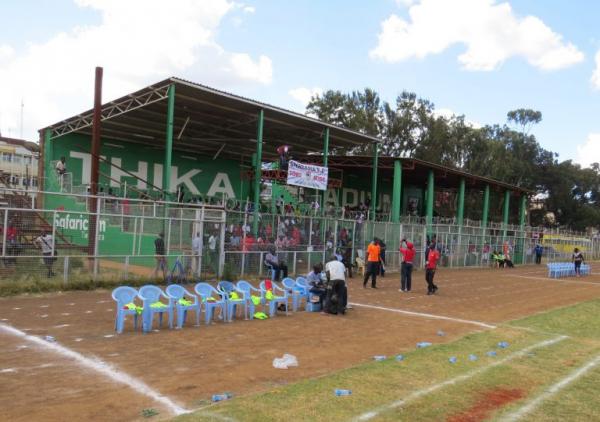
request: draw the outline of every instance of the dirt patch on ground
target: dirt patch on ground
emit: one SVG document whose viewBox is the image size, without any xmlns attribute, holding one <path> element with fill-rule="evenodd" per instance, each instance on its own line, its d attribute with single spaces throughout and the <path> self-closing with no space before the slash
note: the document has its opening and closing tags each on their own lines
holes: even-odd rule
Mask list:
<svg viewBox="0 0 600 422">
<path fill-rule="evenodd" d="M 268 390 L 276 386 L 322 375 L 371 360 L 373 355 L 391 355 L 412 349 L 419 341 L 448 342 L 470 332 L 484 330 L 481 326 L 357 306 L 345 316 L 323 316 L 317 313 L 296 312 L 263 321 L 245 321 L 241 318 L 231 323 L 218 322 L 208 326 L 193 327 L 190 320 L 183 330 L 164 329 L 144 335 L 133 331 L 132 322 L 127 320 L 125 333 L 116 336 L 113 330 L 115 306 L 108 291 L 58 293 L 0 299 L 0 322 L 36 336 L 54 335 L 58 343 L 88 357 L 97 358 L 142 381 L 163 395 L 188 408 L 196 408 L 212 394 L 228 391 L 239 395 Z M 486 322 L 493 324 L 533 313 L 600 297 L 600 276 L 584 278 L 585 283 L 570 283 L 543 279 L 543 269 L 525 267 L 514 270 L 439 270 L 435 277 L 440 289 L 436 296 L 427 296 L 422 272 L 415 273 L 412 293 L 400 293 L 398 276 L 390 275 L 378 281 L 378 289 L 362 289 L 362 280 L 355 278 L 349 282 L 350 302 Z M 122 384 L 116 384 L 65 359 L 9 335 L 0 337 L 0 420 L 129 420 L 139 416 L 142 408 L 153 407 L 168 415 L 159 405 Z M 298 357 L 301 367 L 286 371 L 272 368 L 272 359 L 290 352 Z M 447 333 L 443 338 L 435 335 L 440 329 Z M 21 367 L 15 372 L 1 370 Z M 335 349 L 336 359 L 329 359 Z"/>
<path fill-rule="evenodd" d="M 470 408 L 464 412 L 447 418 L 447 422 L 479 422 L 485 420 L 494 411 L 506 405 L 507 404 L 520 399 L 526 395 L 522 390 L 516 389 L 506 389 L 498 388 L 481 394 L 477 402 Z"/>
</svg>

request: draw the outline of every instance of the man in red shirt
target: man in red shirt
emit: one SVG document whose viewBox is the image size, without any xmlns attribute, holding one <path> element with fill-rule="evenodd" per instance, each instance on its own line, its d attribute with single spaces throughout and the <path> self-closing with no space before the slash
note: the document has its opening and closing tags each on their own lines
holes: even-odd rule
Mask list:
<svg viewBox="0 0 600 422">
<path fill-rule="evenodd" d="M 433 283 L 437 262 L 440 257 L 440 255 L 436 248 L 435 243 L 432 243 L 427 257 L 426 268 L 426 279 L 428 286 L 428 295 L 434 294 L 439 288 Z"/>
<path fill-rule="evenodd" d="M 370 276 L 372 277 L 371 284 L 371 288 L 376 288 L 376 277 L 379 272 L 380 252 L 379 240 L 375 237 L 369 245 L 367 249 L 367 260 L 365 273 L 363 283 L 363 287 L 366 288 L 367 282 Z"/>
<path fill-rule="evenodd" d="M 402 239 L 400 250 L 403 257 L 401 265 L 401 287 L 400 291 L 405 292 L 411 291 L 412 275 L 413 266 L 413 262 L 415 254 L 415 250 L 413 244 L 405 239 Z M 406 248 L 403 247 L 404 244 L 406 244 Z"/>
</svg>

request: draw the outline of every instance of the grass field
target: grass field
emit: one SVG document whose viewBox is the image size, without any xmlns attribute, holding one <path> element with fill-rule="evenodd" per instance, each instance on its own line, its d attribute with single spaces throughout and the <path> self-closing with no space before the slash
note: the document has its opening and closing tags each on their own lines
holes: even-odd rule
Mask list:
<svg viewBox="0 0 600 422">
<path fill-rule="evenodd" d="M 491 331 L 469 334 L 452 343 L 437 345 L 404 353 L 404 360 L 399 362 L 392 356 L 385 361 L 368 363 L 323 377 L 300 382 L 265 393 L 237 398 L 175 419 L 182 422 L 219 420 L 268 421 L 292 420 L 303 421 L 325 420 L 330 421 L 372 420 L 383 421 L 421 421 L 444 420 L 455 421 L 506 420 L 557 421 L 587 421 L 600 420 L 600 402 L 597 395 L 600 384 L 600 361 L 579 378 L 522 415 L 514 413 L 546 392 L 550 387 L 600 355 L 600 299 L 506 323 Z M 335 388 L 352 389 L 352 396 L 336 397 L 333 392 Z M 509 347 L 504 349 L 497 347 L 500 341 L 508 341 Z M 491 350 L 498 352 L 494 358 L 487 355 Z M 476 361 L 469 360 L 470 353 L 478 356 Z M 449 362 L 450 357 L 457 357 L 455 365 Z M 337 354 L 332 350 L 331 359 Z"/>
<path fill-rule="evenodd" d="M 416 272 L 411 293 L 398 293 L 398 278 L 393 273 L 378 281 L 378 289 L 363 289 L 359 278 L 349 279 L 349 296 L 354 308 L 342 318 L 301 311 L 262 321 L 244 319 L 241 312 L 234 322 L 195 326 L 191 320 L 182 330 L 156 329 L 143 336 L 128 320 L 124 334 L 114 334 L 114 304 L 108 290 L 58 292 L 0 297 L 0 420 L 21 421 L 139 420 L 224 421 L 419 421 L 548 420 L 589 421 L 600 420 L 598 392 L 600 378 L 600 273 L 579 279 L 547 279 L 543 267 L 525 266 L 508 270 L 477 269 L 440 270 L 436 276 L 439 293 L 427 297 L 422 272 Z M 270 362 L 284 353 L 297 355 L 300 366 L 287 370 L 274 369 Z M 233 392 L 233 399 L 215 404 L 209 402 L 212 394 Z M 335 397 L 335 388 L 352 390 L 352 396 Z M 434 344 L 419 350 L 415 346 L 421 340 Z M 388 355 L 386 361 L 374 362 L 373 355 Z M 393 359 L 399 352 L 405 356 L 403 362 Z M 499 342 L 509 342 L 506 348 L 497 347 Z M 43 340 L 52 335 L 54 342 Z"/>
</svg>

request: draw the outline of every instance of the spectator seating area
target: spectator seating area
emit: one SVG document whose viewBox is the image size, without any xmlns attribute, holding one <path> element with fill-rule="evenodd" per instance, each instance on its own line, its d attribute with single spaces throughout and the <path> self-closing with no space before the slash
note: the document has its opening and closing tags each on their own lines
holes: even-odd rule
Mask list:
<svg viewBox="0 0 600 422">
<path fill-rule="evenodd" d="M 303 276 L 295 280 L 288 277 L 279 286 L 276 282 L 264 281 L 256 288 L 244 279 L 235 283 L 227 281 L 220 281 L 215 289 L 210 283 L 198 282 L 192 292 L 179 284 L 171 284 L 163 291 L 160 287 L 153 285 L 145 285 L 138 290 L 127 286 L 122 286 L 113 290 L 112 297 L 116 304 L 115 330 L 119 333 L 123 332 L 127 316 L 133 316 L 134 330 L 137 330 L 139 316 L 142 321 L 141 327 L 143 332 L 150 332 L 153 328 L 154 316 L 158 316 L 159 327 L 163 325 L 163 316 L 167 317 L 169 328 L 173 329 L 176 316 L 175 328 L 180 329 L 185 325 L 188 314 L 194 314 L 196 326 L 198 327 L 203 313 L 206 326 L 218 319 L 224 322 L 232 322 L 239 312 L 246 319 L 265 318 L 267 309 L 269 317 L 275 317 L 278 309 L 284 308 L 288 316 L 288 305 L 291 299 L 293 312 L 298 311 L 303 304 L 306 311 L 317 311 L 321 309 L 310 301 L 310 291 Z M 263 312 L 256 312 L 261 305 Z"/>
<path fill-rule="evenodd" d="M 571 277 L 575 276 L 575 268 L 574 263 L 570 262 L 556 262 L 552 263 L 547 263 L 548 277 L 553 278 Z M 591 271 L 590 264 L 581 263 L 580 272 L 582 276 L 589 275 Z"/>
</svg>

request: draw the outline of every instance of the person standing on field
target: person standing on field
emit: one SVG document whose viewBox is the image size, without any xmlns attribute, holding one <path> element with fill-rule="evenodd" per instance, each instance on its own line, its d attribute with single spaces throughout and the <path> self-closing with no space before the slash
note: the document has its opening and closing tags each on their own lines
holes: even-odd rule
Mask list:
<svg viewBox="0 0 600 422">
<path fill-rule="evenodd" d="M 412 276 L 413 264 L 415 253 L 414 245 L 410 242 L 403 238 L 400 249 L 403 259 L 401 265 L 401 287 L 400 291 L 405 292 L 411 291 Z M 403 247 L 404 243 L 407 247 Z"/>
<path fill-rule="evenodd" d="M 431 295 L 437 292 L 438 288 L 433 282 L 438 260 L 440 259 L 440 254 L 437 250 L 434 243 L 430 247 L 429 252 L 427 256 L 426 269 L 426 280 L 428 287 L 428 295 Z"/>
<path fill-rule="evenodd" d="M 584 257 L 582 253 L 578 248 L 574 248 L 574 252 L 572 256 L 572 260 L 574 264 L 575 270 L 575 275 L 580 278 L 581 274 L 580 269 L 581 265 L 584 261 Z"/>
<path fill-rule="evenodd" d="M 366 269 L 363 282 L 363 288 L 366 288 L 367 282 L 371 276 L 371 287 L 376 289 L 376 278 L 379 271 L 380 253 L 380 249 L 379 242 L 376 236 L 369 245 L 367 249 L 367 262 Z"/>
<path fill-rule="evenodd" d="M 537 243 L 535 247 L 535 263 L 538 265 L 542 264 L 541 263 L 543 252 L 543 246 L 539 243 Z"/>
<path fill-rule="evenodd" d="M 152 278 L 156 278 L 158 276 L 158 272 L 162 270 L 163 276 L 163 280 L 166 280 L 167 264 L 165 253 L 165 249 L 164 234 L 161 232 L 155 240 L 154 242 L 155 250 L 155 255 L 156 265 L 152 274 Z"/>
</svg>

